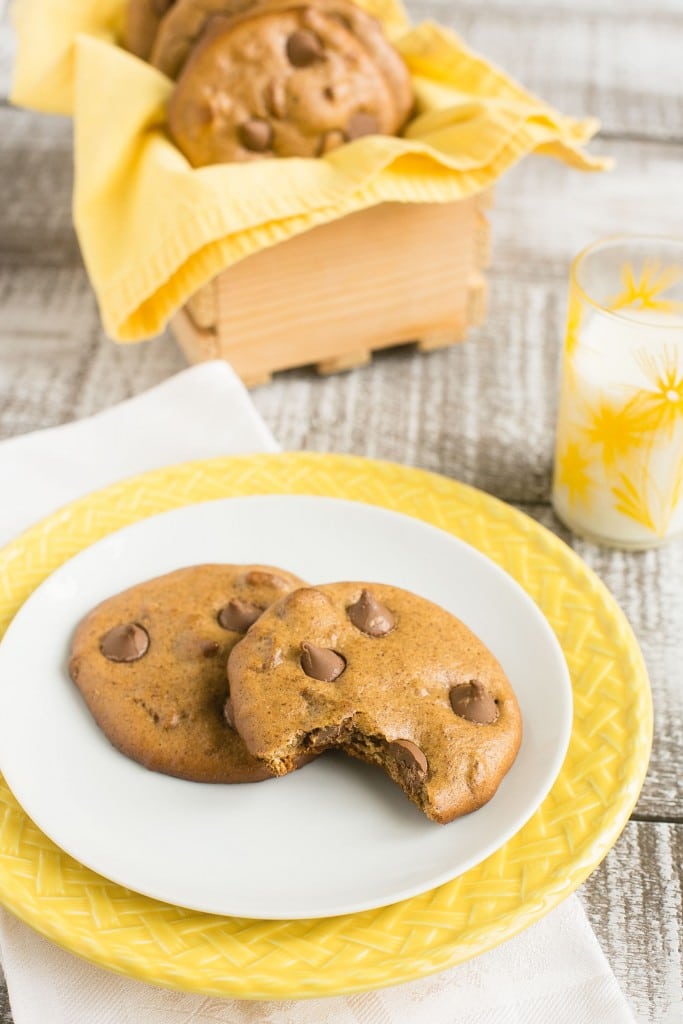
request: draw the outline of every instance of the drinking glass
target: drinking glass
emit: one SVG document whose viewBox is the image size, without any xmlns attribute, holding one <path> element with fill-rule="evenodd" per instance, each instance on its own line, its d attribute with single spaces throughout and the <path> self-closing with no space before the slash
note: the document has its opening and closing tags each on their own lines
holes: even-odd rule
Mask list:
<svg viewBox="0 0 683 1024">
<path fill-rule="evenodd" d="M 578 254 L 571 267 L 567 331 L 563 355 L 552 496 L 555 513 L 574 532 L 595 542 L 626 549 L 642 549 L 659 545 L 683 530 L 683 239 L 621 236 L 597 242 Z"/>
</svg>

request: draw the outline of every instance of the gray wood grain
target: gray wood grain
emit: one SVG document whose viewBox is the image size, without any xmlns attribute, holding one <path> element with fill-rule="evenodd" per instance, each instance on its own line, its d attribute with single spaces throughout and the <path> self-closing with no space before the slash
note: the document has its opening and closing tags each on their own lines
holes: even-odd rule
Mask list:
<svg viewBox="0 0 683 1024">
<path fill-rule="evenodd" d="M 638 1019 L 656 1024 L 678 1024 L 683 1018 L 683 965 L 681 947 L 683 932 L 683 907 L 681 865 L 683 861 L 683 825 L 644 823 L 632 821 L 627 826 L 616 845 L 602 864 L 579 889 L 578 894 L 610 964 Z"/>
<path fill-rule="evenodd" d="M 9 999 L 3 973 L 0 966 L 0 1024 L 13 1024 L 13 1019 L 9 1002 Z"/>
<path fill-rule="evenodd" d="M 547 504 L 519 507 L 568 543 L 598 575 L 615 597 L 629 620 L 643 653 L 652 687 L 655 739 L 646 780 L 633 815 L 637 820 L 666 820 L 683 824 L 683 787 L 680 776 L 681 738 L 683 734 L 683 666 L 681 658 L 681 638 L 683 634 L 683 595 L 680 590 L 683 577 L 683 538 L 661 549 L 636 554 L 609 550 L 576 538 L 561 525 Z"/>
<path fill-rule="evenodd" d="M 2 212 L 0 216 L 0 258 L 3 262 L 60 263 L 80 261 L 80 255 L 71 217 L 71 196 L 73 185 L 72 123 L 69 119 L 36 114 L 10 107 L 0 105 L 0 179 L 2 191 Z"/>
<path fill-rule="evenodd" d="M 576 539 L 558 523 L 548 503 L 552 463 L 558 357 L 563 336 L 568 265 L 577 251 L 594 238 L 626 230 L 683 235 L 683 81 L 680 58 L 683 47 L 683 5 L 675 0 L 521 0 L 409 0 L 416 21 L 429 16 L 453 27 L 476 49 L 498 62 L 526 85 L 567 113 L 599 115 L 605 131 L 592 148 L 616 157 L 616 169 L 608 175 L 580 175 L 546 159 L 528 159 L 511 171 L 499 186 L 492 216 L 494 245 L 488 321 L 464 345 L 421 357 L 408 347 L 381 353 L 368 368 L 323 380 L 307 369 L 287 372 L 253 393 L 255 404 L 283 448 L 344 451 L 416 465 L 468 482 L 518 506 L 571 544 L 605 582 L 629 617 L 648 664 L 654 700 L 655 736 L 649 772 L 633 817 L 616 846 L 579 891 L 600 943 L 640 1020 L 668 1024 L 683 1018 L 681 979 L 683 792 L 680 769 L 683 718 L 683 539 L 643 555 L 609 551 Z M 70 121 L 12 108 L 5 104 L 14 43 L 0 5 L 0 438 L 80 418 L 149 388 L 184 367 L 183 359 L 168 335 L 139 345 L 117 346 L 104 337 L 71 222 L 72 136 Z M 12 1021 L 6 995 L 0 983 L 0 1022 Z"/>
<path fill-rule="evenodd" d="M 8 0 L 0 0 L 0 103 L 6 98 L 9 92 L 16 47 L 16 39 L 11 24 L 11 12 Z"/>
<path fill-rule="evenodd" d="M 683 45 L 683 7 L 679 4 L 645 4 L 625 6 L 619 3 L 544 3 L 540 0 L 496 0 L 483 4 L 473 0 L 415 0 L 407 5 L 419 18 L 430 17 L 457 30 L 470 46 L 500 65 L 527 87 L 567 114 L 599 117 L 605 134 L 680 141 L 683 136 L 683 95 L 679 54 Z"/>
</svg>

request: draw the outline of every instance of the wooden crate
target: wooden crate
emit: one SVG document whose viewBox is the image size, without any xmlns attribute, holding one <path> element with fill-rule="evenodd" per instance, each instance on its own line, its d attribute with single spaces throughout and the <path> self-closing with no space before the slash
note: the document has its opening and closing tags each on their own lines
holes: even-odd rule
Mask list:
<svg viewBox="0 0 683 1024">
<path fill-rule="evenodd" d="M 424 352 L 463 340 L 471 326 L 481 323 L 485 315 L 486 283 L 482 271 L 488 265 L 489 235 L 484 209 L 491 203 L 489 193 L 450 204 L 382 204 L 313 229 L 245 259 L 225 271 L 200 290 L 172 320 L 172 331 L 190 363 L 225 358 L 249 387 L 267 382 L 274 371 L 314 363 L 320 373 L 330 373 L 368 363 L 374 350 L 413 341 Z"/>
</svg>

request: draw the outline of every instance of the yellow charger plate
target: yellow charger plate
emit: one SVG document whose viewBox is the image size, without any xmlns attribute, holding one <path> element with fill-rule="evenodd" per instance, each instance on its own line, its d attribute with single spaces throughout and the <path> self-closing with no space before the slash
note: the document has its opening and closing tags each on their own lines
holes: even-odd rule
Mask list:
<svg viewBox="0 0 683 1024">
<path fill-rule="evenodd" d="M 147 898 L 104 879 L 65 854 L 33 825 L 0 776 L 0 898 L 7 908 L 45 936 L 85 958 L 118 972 L 166 986 L 211 995 L 258 999 L 327 996 L 382 987 L 437 972 L 486 951 L 536 921 L 568 895 L 589 875 L 616 841 L 637 798 L 647 768 L 652 732 L 651 698 L 644 661 L 627 620 L 603 584 L 565 544 L 528 517 L 480 491 L 424 471 L 350 456 L 295 453 L 219 459 L 183 464 L 124 481 L 71 504 L 19 537 L 0 553 L 0 633 L 36 587 L 71 556 L 113 531 L 156 513 L 202 501 L 257 494 L 312 494 L 362 501 L 407 514 L 448 531 L 476 547 L 514 577 L 542 609 L 562 645 L 573 681 L 574 717 L 569 750 L 559 776 L 541 807 L 518 833 L 486 860 L 452 881 L 422 895 L 379 909 L 328 919 L 270 921 L 220 917 L 182 909 Z"/>
</svg>

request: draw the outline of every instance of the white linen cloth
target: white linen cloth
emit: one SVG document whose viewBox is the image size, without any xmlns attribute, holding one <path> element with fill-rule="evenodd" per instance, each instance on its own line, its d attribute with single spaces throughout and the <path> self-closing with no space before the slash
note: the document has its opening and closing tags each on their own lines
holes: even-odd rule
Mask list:
<svg viewBox="0 0 683 1024">
<path fill-rule="evenodd" d="M 570 897 L 551 913 L 513 939 L 473 960 L 429 978 L 376 992 L 307 1001 L 252 1002 L 210 998 L 160 989 L 92 965 L 57 947 L 5 911 L 0 910 L 0 948 L 15 1024 L 200 1024 L 538 1024 L 629 1024 L 634 1018 L 576 897 Z M 188 369 L 152 390 L 86 420 L 16 438 L 0 443 L 0 475 L 6 499 L 0 504 L 0 544 L 65 503 L 122 478 L 184 460 L 257 451 L 278 451 L 277 446 L 252 404 L 245 389 L 227 364 L 215 362 Z"/>
</svg>

